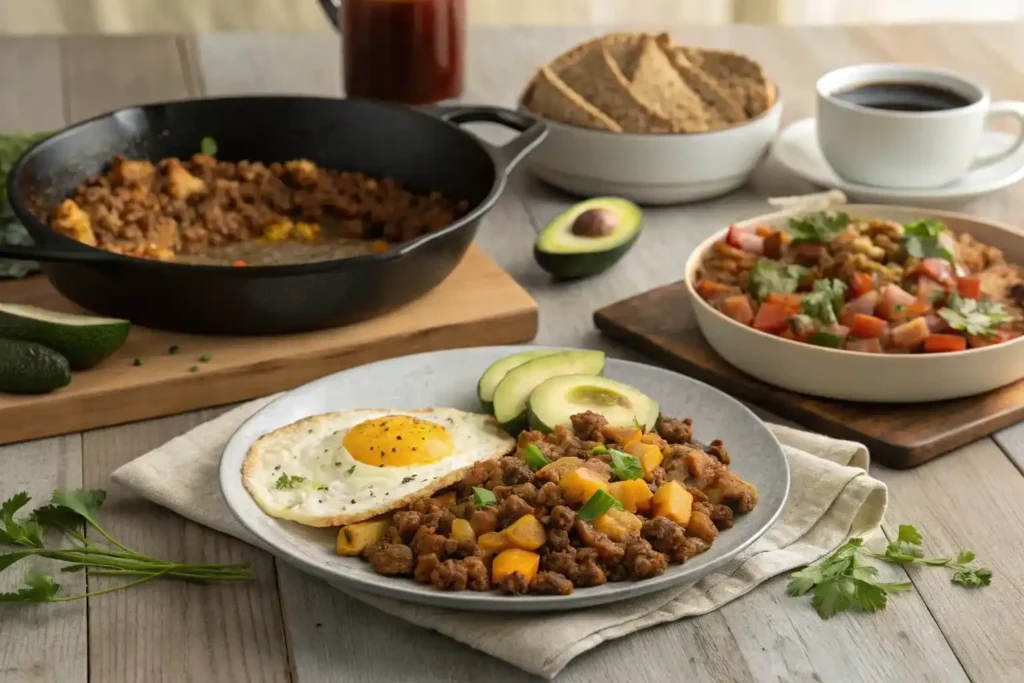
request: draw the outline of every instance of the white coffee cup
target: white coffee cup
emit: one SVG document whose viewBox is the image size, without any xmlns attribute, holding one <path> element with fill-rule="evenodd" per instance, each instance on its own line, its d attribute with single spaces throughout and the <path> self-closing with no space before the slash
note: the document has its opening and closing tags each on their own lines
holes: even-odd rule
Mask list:
<svg viewBox="0 0 1024 683">
<path fill-rule="evenodd" d="M 925 188 L 942 186 L 957 180 L 970 170 L 997 163 L 1016 153 L 1024 144 L 1024 102 L 1006 101 L 992 102 L 986 87 L 950 70 L 916 65 L 886 64 L 864 64 L 840 68 L 824 75 L 817 82 L 817 137 L 823 154 L 836 173 L 852 182 L 889 188 Z M 901 111 L 867 107 L 839 99 L 835 95 L 864 85 L 885 83 L 926 85 L 949 91 L 965 99 L 969 105 L 937 111 Z M 1011 117 L 1017 120 L 1016 139 L 996 153 L 980 154 L 980 142 L 985 128 L 995 117 Z"/>
</svg>

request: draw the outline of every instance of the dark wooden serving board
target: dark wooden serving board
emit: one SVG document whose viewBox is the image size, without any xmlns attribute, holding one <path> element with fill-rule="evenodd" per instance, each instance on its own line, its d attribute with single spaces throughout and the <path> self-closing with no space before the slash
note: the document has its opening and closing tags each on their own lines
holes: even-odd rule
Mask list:
<svg viewBox="0 0 1024 683">
<path fill-rule="evenodd" d="M 927 404 L 868 404 L 819 399 L 770 386 L 736 369 L 716 354 L 703 338 L 698 328 L 684 283 L 677 282 L 610 305 L 594 313 L 596 326 L 610 337 L 653 358 L 670 368 L 693 377 L 821 433 L 864 443 L 870 450 L 874 461 L 896 468 L 910 468 L 1024 419 L 1024 381 L 979 396 Z"/>
</svg>

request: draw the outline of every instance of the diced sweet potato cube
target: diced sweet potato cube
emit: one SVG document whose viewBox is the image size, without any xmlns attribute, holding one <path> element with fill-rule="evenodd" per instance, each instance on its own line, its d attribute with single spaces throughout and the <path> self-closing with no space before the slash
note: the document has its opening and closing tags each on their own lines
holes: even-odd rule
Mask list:
<svg viewBox="0 0 1024 683">
<path fill-rule="evenodd" d="M 134 182 L 147 182 L 152 176 L 155 171 L 155 166 L 150 162 L 146 160 L 128 160 L 119 156 L 114 159 L 111 169 L 112 175 L 115 181 L 120 184 L 126 184 Z"/>
<path fill-rule="evenodd" d="M 613 482 L 609 486 L 609 493 L 621 503 L 627 511 L 644 513 L 650 510 L 652 494 L 646 482 L 640 478 L 635 480 Z"/>
<path fill-rule="evenodd" d="M 205 193 L 207 189 L 206 183 L 202 179 L 197 177 L 192 174 L 181 165 L 179 161 L 172 159 L 169 163 L 167 169 L 168 177 L 167 186 L 169 194 L 176 199 L 185 199 L 195 194 Z"/>
<path fill-rule="evenodd" d="M 660 447 L 638 441 L 634 441 L 625 447 L 625 452 L 638 458 L 643 468 L 645 477 L 650 476 L 651 472 L 662 463 L 664 457 Z"/>
<path fill-rule="evenodd" d="M 53 228 L 59 232 L 89 246 L 96 246 L 97 242 L 88 214 L 83 210 L 72 199 L 66 199 L 57 206 L 52 222 Z"/>
<path fill-rule="evenodd" d="M 562 457 L 540 468 L 534 475 L 538 478 L 553 482 L 558 483 L 565 474 L 582 466 L 584 461 L 580 458 L 574 457 Z"/>
<path fill-rule="evenodd" d="M 595 529 L 603 532 L 612 540 L 618 542 L 624 541 L 630 532 L 639 532 L 642 527 L 642 521 L 634 513 L 611 508 L 593 522 Z"/>
<path fill-rule="evenodd" d="M 540 556 L 534 552 L 515 548 L 503 550 L 495 557 L 492 564 L 492 582 L 496 584 L 506 577 L 518 572 L 529 583 L 533 581 L 539 567 Z"/>
<path fill-rule="evenodd" d="M 661 485 L 653 497 L 653 506 L 654 516 L 664 517 L 684 527 L 688 525 L 690 519 L 693 501 L 693 496 L 682 485 L 675 481 L 670 481 Z"/>
<path fill-rule="evenodd" d="M 605 439 L 621 446 L 624 446 L 632 441 L 641 439 L 643 435 L 641 431 L 633 427 L 623 428 L 609 427 L 607 426 L 602 428 L 601 432 Z"/>
<path fill-rule="evenodd" d="M 560 478 L 559 487 L 566 500 L 572 503 L 584 503 L 598 490 L 607 491 L 609 484 L 602 479 L 600 475 L 590 469 L 580 467 L 569 472 Z"/>
<path fill-rule="evenodd" d="M 533 514 L 527 514 L 517 520 L 502 532 L 510 545 L 525 550 L 534 550 L 543 546 L 546 541 L 546 532 L 542 523 Z"/>
<path fill-rule="evenodd" d="M 479 536 L 477 540 L 478 546 L 484 550 L 494 551 L 503 550 L 509 547 L 508 540 L 502 532 L 488 532 Z"/>
<path fill-rule="evenodd" d="M 339 529 L 336 546 L 336 550 L 339 555 L 353 556 L 358 555 L 366 548 L 378 542 L 392 522 L 390 518 L 368 520 L 344 526 Z"/>
<path fill-rule="evenodd" d="M 476 541 L 476 535 L 469 521 L 459 518 L 452 520 L 451 531 L 449 535 L 450 539 L 456 541 Z"/>
</svg>

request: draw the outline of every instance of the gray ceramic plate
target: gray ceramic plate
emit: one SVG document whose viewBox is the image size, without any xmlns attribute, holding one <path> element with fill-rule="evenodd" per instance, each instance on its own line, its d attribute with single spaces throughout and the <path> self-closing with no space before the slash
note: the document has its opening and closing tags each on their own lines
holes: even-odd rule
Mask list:
<svg viewBox="0 0 1024 683">
<path fill-rule="evenodd" d="M 283 559 L 352 593 L 365 592 L 396 599 L 454 609 L 498 611 L 543 611 L 573 609 L 622 600 L 697 580 L 735 557 L 768 529 L 782 510 L 789 488 L 789 470 L 780 444 L 762 422 L 743 405 L 723 393 L 700 382 L 666 370 L 627 361 L 608 359 L 605 375 L 630 384 L 659 401 L 664 415 L 693 418 L 695 437 L 704 443 L 722 437 L 733 459 L 733 470 L 760 489 L 760 502 L 750 514 L 738 516 L 736 526 L 720 534 L 710 550 L 683 565 L 673 565 L 661 576 L 638 582 L 620 582 L 579 589 L 569 596 L 505 596 L 498 593 L 446 592 L 408 580 L 382 577 L 361 559 L 335 555 L 336 530 L 310 528 L 264 515 L 243 487 L 240 471 L 249 446 L 262 434 L 313 414 L 370 406 L 402 408 L 450 407 L 479 412 L 475 390 L 478 378 L 491 363 L 506 355 L 535 347 L 507 346 L 465 349 L 414 355 L 366 365 L 331 375 L 291 391 L 260 410 L 239 428 L 225 448 L 220 467 L 220 484 L 227 503 L 242 524 Z"/>
</svg>

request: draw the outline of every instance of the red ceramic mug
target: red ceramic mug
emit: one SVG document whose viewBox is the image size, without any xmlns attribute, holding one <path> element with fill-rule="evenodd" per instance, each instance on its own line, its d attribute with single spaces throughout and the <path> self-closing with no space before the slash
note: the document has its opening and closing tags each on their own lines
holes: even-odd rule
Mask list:
<svg viewBox="0 0 1024 683">
<path fill-rule="evenodd" d="M 411 104 L 426 104 L 457 98 L 462 94 L 464 81 L 465 21 L 465 0 L 320 0 L 325 12 L 342 34 L 344 85 L 346 95 Z"/>
</svg>

